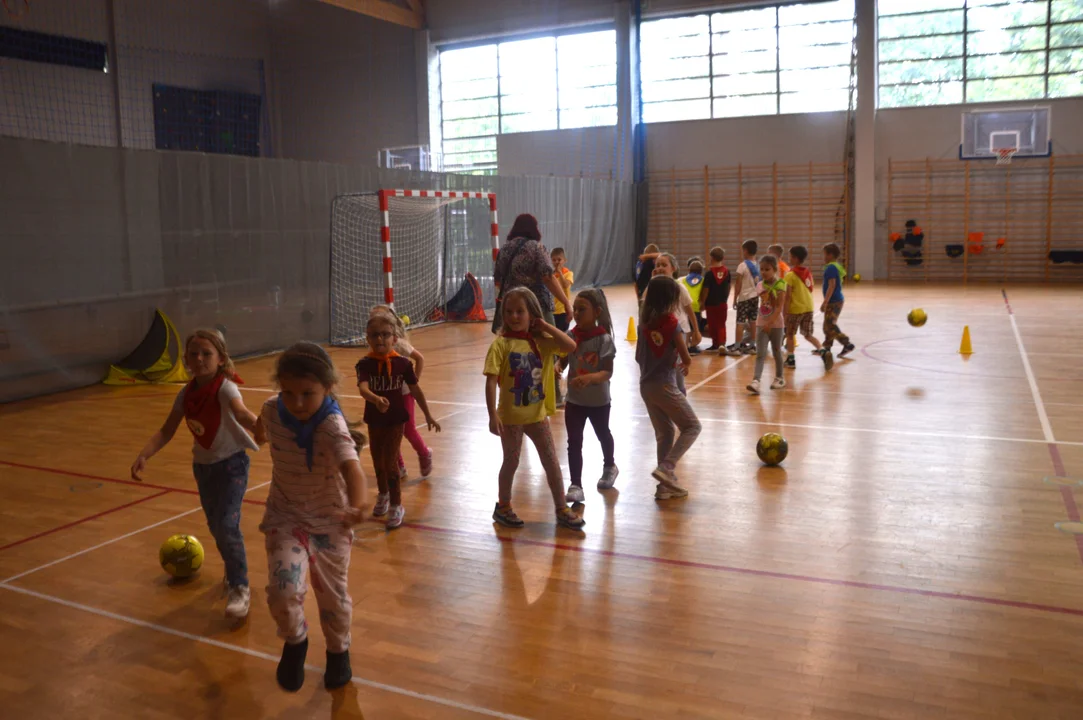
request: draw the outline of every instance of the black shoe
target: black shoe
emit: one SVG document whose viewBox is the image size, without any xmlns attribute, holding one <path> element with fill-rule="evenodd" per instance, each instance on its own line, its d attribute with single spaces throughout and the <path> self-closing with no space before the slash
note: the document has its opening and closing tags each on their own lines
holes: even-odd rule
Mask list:
<svg viewBox="0 0 1083 720">
<path fill-rule="evenodd" d="M 697 346 L 693 346 L 688 348 L 688 351 L 690 355 L 697 355 L 701 353 L 703 351 Z"/>
<path fill-rule="evenodd" d="M 294 644 L 286 643 L 283 648 L 282 656 L 278 665 L 276 675 L 278 683 L 285 691 L 296 692 L 303 686 L 305 671 L 304 665 L 307 653 L 308 643 L 307 638 L 300 643 Z"/>
<path fill-rule="evenodd" d="M 838 355 L 839 359 L 844 358 L 855 349 L 855 345 L 849 342 Z"/>
<path fill-rule="evenodd" d="M 795 357 L 793 355 L 789 355 L 786 359 L 784 364 L 785 368 L 790 369 L 795 369 L 796 367 Z"/>
<path fill-rule="evenodd" d="M 349 651 L 347 650 L 340 653 L 334 653 L 327 651 L 326 656 L 327 660 L 324 678 L 325 688 L 329 690 L 337 689 L 346 685 L 352 680 L 352 672 L 350 661 Z"/>
</svg>

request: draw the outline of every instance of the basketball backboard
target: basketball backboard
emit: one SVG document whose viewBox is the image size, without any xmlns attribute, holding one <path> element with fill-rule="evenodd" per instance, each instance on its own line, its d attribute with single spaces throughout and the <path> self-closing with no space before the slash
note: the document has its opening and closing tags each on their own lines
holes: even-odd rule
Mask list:
<svg viewBox="0 0 1083 720">
<path fill-rule="evenodd" d="M 1002 150 L 1016 148 L 1014 158 L 1037 157 L 1047 157 L 1052 154 L 1051 131 L 1051 108 L 1047 106 L 1036 106 L 1028 108 L 1007 108 L 974 110 L 961 113 L 961 132 L 960 159 L 968 160 L 981 159 L 996 159 Z"/>
</svg>

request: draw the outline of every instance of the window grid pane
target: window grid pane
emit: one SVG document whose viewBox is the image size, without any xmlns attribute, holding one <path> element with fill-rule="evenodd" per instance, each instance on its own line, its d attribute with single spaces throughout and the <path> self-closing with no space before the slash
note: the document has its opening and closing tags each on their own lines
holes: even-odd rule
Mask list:
<svg viewBox="0 0 1083 720">
<path fill-rule="evenodd" d="M 902 107 L 951 103 L 1037 100 L 1049 97 L 1083 96 L 1083 0 L 878 0 L 880 107 Z"/>
</svg>

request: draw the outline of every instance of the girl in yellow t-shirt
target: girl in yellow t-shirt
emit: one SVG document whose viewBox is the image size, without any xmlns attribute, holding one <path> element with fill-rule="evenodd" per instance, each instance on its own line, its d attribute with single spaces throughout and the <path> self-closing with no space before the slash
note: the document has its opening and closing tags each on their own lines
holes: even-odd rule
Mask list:
<svg viewBox="0 0 1083 720">
<path fill-rule="evenodd" d="M 575 351 L 575 341 L 544 320 L 538 299 L 529 289 L 520 287 L 509 291 L 502 297 L 503 328 L 489 348 L 484 367 L 490 432 L 502 439 L 503 461 L 499 474 L 499 495 L 492 519 L 508 527 L 521 527 L 525 524 L 514 512 L 511 505 L 512 482 L 519 464 L 523 435 L 529 436 L 538 451 L 553 498 L 558 524 L 578 531 L 584 524 L 583 519 L 567 507 L 561 471 L 547 416 L 556 413 L 553 366 L 555 355 Z"/>
</svg>

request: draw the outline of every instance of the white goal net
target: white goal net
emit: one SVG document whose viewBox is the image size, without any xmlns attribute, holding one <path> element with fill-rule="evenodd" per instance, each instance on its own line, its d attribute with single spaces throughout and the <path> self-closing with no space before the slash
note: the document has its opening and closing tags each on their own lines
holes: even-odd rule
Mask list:
<svg viewBox="0 0 1083 720">
<path fill-rule="evenodd" d="M 492 287 L 492 248 L 489 197 L 465 197 L 400 196 L 386 192 L 389 244 L 383 241 L 384 220 L 378 192 L 336 196 L 331 208 L 330 342 L 335 345 L 362 345 L 371 307 L 391 302 L 399 315 L 408 317 L 411 328 L 448 320 L 449 302 L 453 300 L 451 318 L 462 315 L 453 310 L 480 293 L 481 307 L 491 307 L 496 300 Z M 476 286 L 467 283 L 467 272 L 477 280 Z"/>
</svg>

